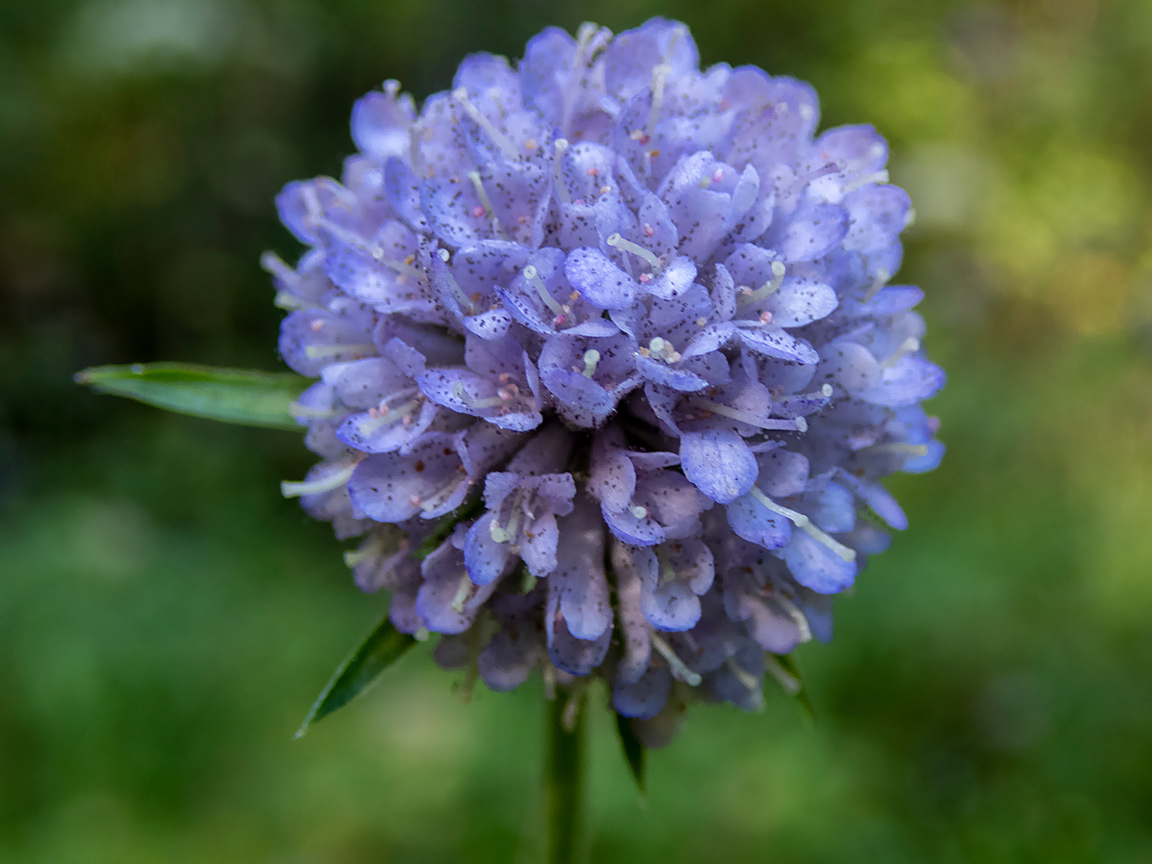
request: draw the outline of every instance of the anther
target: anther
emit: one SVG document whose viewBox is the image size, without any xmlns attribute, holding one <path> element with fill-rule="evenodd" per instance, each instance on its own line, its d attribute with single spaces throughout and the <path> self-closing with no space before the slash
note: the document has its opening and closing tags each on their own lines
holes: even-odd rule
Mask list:
<svg viewBox="0 0 1152 864">
<path fill-rule="evenodd" d="M 627 252 L 637 256 L 649 264 L 654 273 L 659 274 L 662 270 L 662 265 L 659 258 L 651 251 L 622 237 L 619 233 L 613 233 L 606 239 L 606 243 L 623 252 Z"/>
<path fill-rule="evenodd" d="M 649 513 L 649 509 L 641 505 L 631 505 L 628 510 L 632 516 L 637 519 L 644 519 L 648 517 Z"/>
<path fill-rule="evenodd" d="M 760 688 L 760 680 L 740 666 L 733 657 L 726 658 L 726 666 L 743 687 L 752 692 L 759 692 Z"/>
<path fill-rule="evenodd" d="M 475 106 L 468 97 L 466 88 L 461 87 L 453 91 L 453 98 L 463 107 L 465 111 L 485 132 L 494 143 L 510 158 L 515 160 L 519 158 L 519 154 L 516 148 L 506 136 L 492 124 L 490 120 L 481 112 Z"/>
</svg>

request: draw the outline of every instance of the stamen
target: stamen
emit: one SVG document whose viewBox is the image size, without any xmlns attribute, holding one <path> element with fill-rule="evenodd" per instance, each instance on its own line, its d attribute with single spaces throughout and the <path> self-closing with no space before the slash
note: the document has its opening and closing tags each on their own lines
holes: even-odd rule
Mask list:
<svg viewBox="0 0 1152 864">
<path fill-rule="evenodd" d="M 454 276 L 450 271 L 446 271 L 447 279 L 450 291 L 456 299 L 463 312 L 466 316 L 472 316 L 476 314 L 473 301 L 463 292 Z"/>
<path fill-rule="evenodd" d="M 355 550 L 346 550 L 343 554 L 343 560 L 347 567 L 354 567 L 380 554 L 383 550 L 384 543 L 383 537 L 377 532 L 371 536 L 368 541 Z"/>
<path fill-rule="evenodd" d="M 341 412 L 337 410 L 327 409 L 319 409 L 309 408 L 294 402 L 289 407 L 289 412 L 294 418 L 303 419 L 325 419 L 338 416 Z"/>
<path fill-rule="evenodd" d="M 619 233 L 613 233 L 606 240 L 607 244 L 622 251 L 633 254 L 645 261 L 658 275 L 663 269 L 659 258 L 651 251 L 622 237 Z"/>
<path fill-rule="evenodd" d="M 739 305 L 744 305 L 755 302 L 775 292 L 781 285 L 787 269 L 782 261 L 773 261 L 771 265 L 772 278 L 762 286 L 754 291 L 742 292 L 738 300 Z"/>
<path fill-rule="evenodd" d="M 901 344 L 895 352 L 886 359 L 880 363 L 881 369 L 888 369 L 905 356 L 920 349 L 920 342 L 918 338 L 914 337 L 907 337 Z"/>
<path fill-rule="evenodd" d="M 863 299 L 864 304 L 870 302 L 886 284 L 892 275 L 888 270 L 881 268 L 877 272 L 872 284 L 866 293 Z"/>
<path fill-rule="evenodd" d="M 756 485 L 750 491 L 753 497 L 769 510 L 783 516 L 788 519 L 797 527 L 805 531 L 811 536 L 831 550 L 845 561 L 850 562 L 856 560 L 856 551 L 840 543 L 811 522 L 808 516 L 778 504 L 762 492 Z"/>
<path fill-rule="evenodd" d="M 501 392 L 508 392 L 508 397 L 506 398 L 500 395 L 494 397 L 482 398 L 473 398 L 466 390 L 461 382 L 458 381 L 454 383 L 452 391 L 454 395 L 471 408 L 479 410 L 494 407 L 499 407 L 505 405 L 511 398 L 512 394 L 503 387 Z"/>
<path fill-rule="evenodd" d="M 598 362 L 601 357 L 600 352 L 595 349 L 589 349 L 583 355 L 583 359 L 585 366 L 582 374 L 586 377 L 591 378 L 595 373 Z"/>
<path fill-rule="evenodd" d="M 523 274 L 526 280 L 535 287 L 545 305 L 557 316 L 563 315 L 564 311 L 561 305 L 551 295 L 542 279 L 539 275 L 536 266 L 529 265 L 523 269 Z"/>
<path fill-rule="evenodd" d="M 783 606 L 791 619 L 796 625 L 799 632 L 800 642 L 806 642 L 811 641 L 812 637 L 811 631 L 806 617 L 796 604 L 788 597 L 780 593 L 775 593 L 772 598 L 780 605 Z"/>
<path fill-rule="evenodd" d="M 887 170 L 881 170 L 876 172 L 863 176 L 848 184 L 842 188 L 842 194 L 846 195 L 869 184 L 885 184 L 889 183 L 889 174 Z"/>
<path fill-rule="evenodd" d="M 370 343 L 356 343 L 354 344 L 340 344 L 309 346 L 305 347 L 305 355 L 311 359 L 321 359 L 345 353 L 360 354 L 372 354 L 377 350 L 375 345 Z"/>
<path fill-rule="evenodd" d="M 859 452 L 874 453 L 893 453 L 919 457 L 928 455 L 929 447 L 924 444 L 898 443 L 884 443 L 872 445 L 864 448 Z"/>
<path fill-rule="evenodd" d="M 351 477 L 359 461 L 359 459 L 348 463 L 332 473 L 312 480 L 298 481 L 282 481 L 281 486 L 282 497 L 289 498 L 324 493 L 334 490 L 347 483 Z"/>
<path fill-rule="evenodd" d="M 470 594 L 472 585 L 471 581 L 466 574 L 461 580 L 456 593 L 452 602 L 451 607 L 457 614 L 463 614 L 465 604 Z"/>
<path fill-rule="evenodd" d="M 281 291 L 276 293 L 273 301 L 273 305 L 283 310 L 292 311 L 308 308 L 321 308 L 286 292 Z"/>
<path fill-rule="evenodd" d="M 476 194 L 484 208 L 485 216 L 490 219 L 493 231 L 501 239 L 506 239 L 501 230 L 498 218 L 495 215 L 493 205 L 484 188 L 478 171 L 470 171 L 467 175 L 474 187 Z"/>
<path fill-rule="evenodd" d="M 628 510 L 632 516 L 637 519 L 643 519 L 648 517 L 649 513 L 649 509 L 641 505 L 631 505 Z"/>
<path fill-rule="evenodd" d="M 679 658 L 671 647 L 659 636 L 654 632 L 650 634 L 650 643 L 665 660 L 671 669 L 674 677 L 692 686 L 698 686 L 701 682 L 701 676 L 692 670 Z"/>
<path fill-rule="evenodd" d="M 571 203 L 571 199 L 569 195 L 565 184 L 562 177 L 561 154 L 567 150 L 569 146 L 569 142 L 564 138 L 557 138 L 553 143 L 554 150 L 553 167 L 553 172 L 554 184 L 561 202 L 566 205 Z"/>
<path fill-rule="evenodd" d="M 652 74 L 652 88 L 651 107 L 646 128 L 646 133 L 650 138 L 654 136 L 663 98 L 666 83 L 672 67 L 664 63 L 654 66 Z"/>
<path fill-rule="evenodd" d="M 453 91 L 453 97 L 476 123 L 480 126 L 494 143 L 511 159 L 518 160 L 519 154 L 512 142 L 499 130 L 489 120 L 469 99 L 466 88 L 461 87 Z"/>
<path fill-rule="evenodd" d="M 362 430 L 369 433 L 393 424 L 398 420 L 405 420 L 410 417 L 412 410 L 419 406 L 423 399 L 414 399 L 395 409 L 389 410 L 384 413 L 380 414 L 363 424 Z M 410 422 L 403 425 L 409 425 Z"/>
<path fill-rule="evenodd" d="M 800 680 L 787 671 L 777 659 L 769 654 L 765 654 L 765 662 L 767 671 L 772 674 L 786 694 L 790 695 L 794 695 L 800 691 L 802 686 Z"/>
<path fill-rule="evenodd" d="M 728 657 L 725 662 L 728 669 L 747 690 L 758 693 L 760 689 L 760 681 L 754 676 L 738 664 L 733 657 Z"/>
<path fill-rule="evenodd" d="M 748 425 L 772 431 L 798 431 L 803 432 L 807 430 L 806 420 L 802 417 L 774 419 L 770 418 L 766 419 L 742 410 L 709 400 L 700 399 L 697 403 L 712 412 Z"/>
</svg>

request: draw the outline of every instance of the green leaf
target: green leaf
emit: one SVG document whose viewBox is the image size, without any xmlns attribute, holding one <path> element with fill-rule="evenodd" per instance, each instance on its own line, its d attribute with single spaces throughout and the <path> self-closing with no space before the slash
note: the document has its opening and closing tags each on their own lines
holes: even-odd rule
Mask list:
<svg viewBox="0 0 1152 864">
<path fill-rule="evenodd" d="M 210 367 L 179 363 L 153 363 L 95 367 L 77 373 L 74 380 L 99 392 L 122 396 L 154 406 L 189 415 L 244 425 L 301 430 L 291 410 L 295 400 L 310 381 L 294 373 L 277 373 Z"/>
<path fill-rule="evenodd" d="M 367 690 L 380 674 L 406 653 L 417 641 L 412 635 L 402 633 L 395 628 L 386 615 L 357 649 L 348 656 L 336 671 L 314 704 L 295 737 L 299 738 L 305 734 L 309 727 L 341 708 Z"/>
<path fill-rule="evenodd" d="M 636 736 L 631 724 L 631 719 L 617 713 L 615 717 L 623 754 L 639 791 L 641 802 L 646 798 L 646 747 Z"/>
<path fill-rule="evenodd" d="M 768 655 L 768 670 L 777 678 L 785 692 L 795 697 L 802 708 L 812 722 L 817 721 L 814 707 L 803 684 L 803 679 L 796 663 L 791 655 Z M 780 669 L 773 669 L 774 663 Z"/>
</svg>

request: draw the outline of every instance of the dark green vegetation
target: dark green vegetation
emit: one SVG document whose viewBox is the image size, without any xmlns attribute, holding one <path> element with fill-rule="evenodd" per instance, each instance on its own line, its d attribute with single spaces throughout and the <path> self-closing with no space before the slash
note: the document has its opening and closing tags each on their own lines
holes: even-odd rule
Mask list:
<svg viewBox="0 0 1152 864">
<path fill-rule="evenodd" d="M 65 0 L 0 8 L 0 861 L 40 863 L 530 861 L 540 845 L 543 706 L 538 683 L 506 697 L 478 690 L 465 705 L 419 645 L 371 692 L 294 743 L 291 737 L 333 669 L 379 618 L 387 599 L 358 594 L 329 533 L 278 496 L 279 480 L 301 478 L 310 462 L 294 433 L 226 427 L 88 393 L 71 382 L 82 367 L 168 359 L 276 371 L 274 293 L 256 263 L 265 247 L 292 256 L 292 239 L 276 225 L 270 199 L 286 179 L 339 171 L 352 99 L 391 76 L 420 96 L 445 87 L 462 54 L 482 48 L 515 55 L 545 22 L 573 28 L 586 17 L 620 30 L 656 13 L 686 18 L 707 62 L 754 63 L 813 81 L 824 99 L 824 123 L 873 122 L 893 141 L 892 179 L 908 187 L 918 210 L 901 279 L 925 286 L 930 354 L 950 372 L 950 385 L 934 403 L 950 452 L 939 472 L 894 483 L 913 525 L 840 602 L 836 643 L 797 651 L 818 723 L 782 694 L 759 715 L 698 706 L 673 748 L 648 754 L 648 806 L 641 811 L 611 716 L 590 705 L 592 850 L 597 862 L 1146 862 L 1152 851 L 1152 252 L 1152 3 L 1028 2 L 986 7 L 896 0 L 821 4 L 595 2 L 557 7 L 520 0 L 319 3 L 314 0 Z"/>
</svg>

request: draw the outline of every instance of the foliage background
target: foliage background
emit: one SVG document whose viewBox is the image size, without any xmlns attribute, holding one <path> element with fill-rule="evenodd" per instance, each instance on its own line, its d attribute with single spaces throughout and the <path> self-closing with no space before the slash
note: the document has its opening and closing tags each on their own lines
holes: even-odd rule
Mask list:
<svg viewBox="0 0 1152 864">
<path fill-rule="evenodd" d="M 909 188 L 918 212 L 902 277 L 926 287 L 931 354 L 950 371 L 950 385 L 934 403 L 950 452 L 939 472 L 894 483 L 914 523 L 839 605 L 836 643 L 798 651 L 819 718 L 815 727 L 782 695 L 761 714 L 697 707 L 677 744 L 651 757 L 649 806 L 639 810 L 604 714 L 596 717 L 591 794 L 595 861 L 1147 862 L 1152 859 L 1152 215 L 1152 4 L 1144 0 L 1017 0 L 997 5 L 915 0 L 806 4 L 757 0 L 541 2 L 537 0 L 50 0 L 0 4 L 0 860 L 24 862 L 530 862 L 537 847 L 540 688 L 463 703 L 424 653 L 409 655 L 369 697 L 294 743 L 290 736 L 330 671 L 387 602 L 357 594 L 329 534 L 276 494 L 279 479 L 302 477 L 310 459 L 293 434 L 222 427 L 80 392 L 69 376 L 84 365 L 165 359 L 278 369 L 271 290 L 256 261 L 263 248 L 296 253 L 270 202 L 284 181 L 339 170 L 353 98 L 393 76 L 419 97 L 448 86 L 455 63 L 472 49 L 518 56 L 526 39 L 548 22 L 572 29 L 587 17 L 620 31 L 657 13 L 691 24 L 705 62 L 753 63 L 814 82 L 824 101 L 824 123 L 874 122 L 893 142 L 893 180 Z"/>
</svg>

